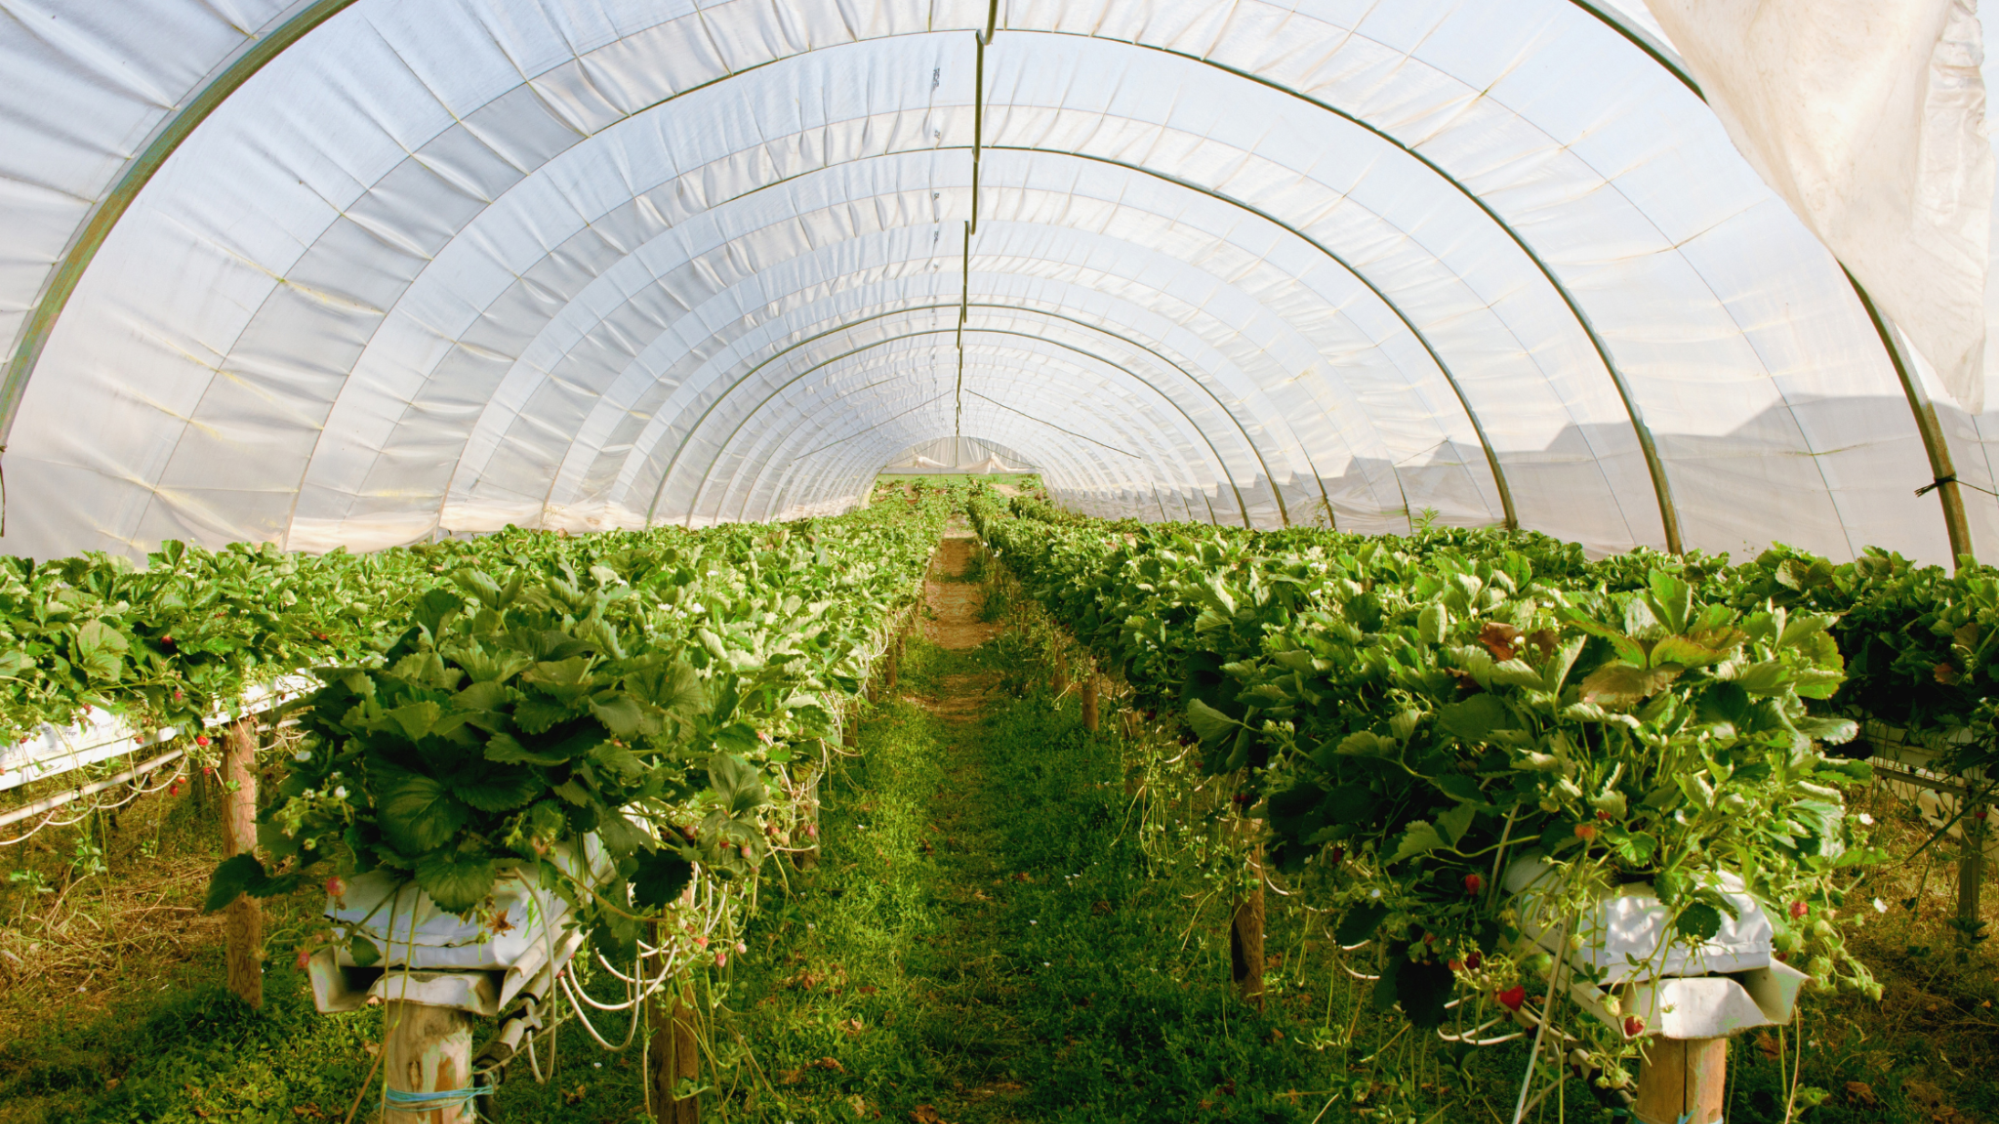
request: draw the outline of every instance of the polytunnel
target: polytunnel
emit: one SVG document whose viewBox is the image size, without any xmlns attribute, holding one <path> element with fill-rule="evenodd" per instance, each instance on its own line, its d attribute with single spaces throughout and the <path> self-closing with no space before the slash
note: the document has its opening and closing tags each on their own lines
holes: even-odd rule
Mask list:
<svg viewBox="0 0 1999 1125">
<path fill-rule="evenodd" d="M 1968 414 L 1734 144 L 1660 27 L 1636 0 L 1177 3 L 1173 0 L 736 0 L 134 1 L 111 5 L 0 3 L 0 339 L 6 339 L 4 552 L 43 558 L 94 549 L 137 556 L 164 539 L 366 549 L 513 524 L 574 530 L 791 518 L 852 507 L 892 458 L 942 438 L 975 439 L 1037 466 L 1055 500 L 1091 515 L 1395 532 L 1419 522 L 1538 529 L 1607 553 L 1639 546 L 1744 551 L 1777 539 L 1842 560 L 1875 543 L 1927 560 L 1999 552 L 1992 412 Z"/>
</svg>

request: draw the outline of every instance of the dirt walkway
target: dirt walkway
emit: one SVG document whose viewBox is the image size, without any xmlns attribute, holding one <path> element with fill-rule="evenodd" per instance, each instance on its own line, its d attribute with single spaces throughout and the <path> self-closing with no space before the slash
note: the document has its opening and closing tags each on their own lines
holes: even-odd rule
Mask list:
<svg viewBox="0 0 1999 1125">
<path fill-rule="evenodd" d="M 947 650 L 970 650 L 988 641 L 1000 631 L 999 625 L 980 622 L 978 615 L 983 603 L 982 591 L 975 574 L 968 574 L 977 554 L 977 541 L 972 531 L 962 526 L 953 526 L 945 533 L 926 577 L 925 594 L 929 610 L 925 623 L 925 638 Z"/>
</svg>

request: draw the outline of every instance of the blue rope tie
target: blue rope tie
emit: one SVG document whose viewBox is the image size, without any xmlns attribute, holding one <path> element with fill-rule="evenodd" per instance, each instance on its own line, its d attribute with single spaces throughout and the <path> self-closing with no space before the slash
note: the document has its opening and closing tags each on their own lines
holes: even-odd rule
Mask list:
<svg viewBox="0 0 1999 1125">
<path fill-rule="evenodd" d="M 399 1110 L 411 1113 L 421 1113 L 436 1110 L 453 1111 L 463 1109 L 476 1098 L 493 1095 L 495 1087 L 483 1084 L 476 1086 L 445 1091 L 413 1092 L 399 1090 L 384 1084 L 385 1100 Z"/>
</svg>

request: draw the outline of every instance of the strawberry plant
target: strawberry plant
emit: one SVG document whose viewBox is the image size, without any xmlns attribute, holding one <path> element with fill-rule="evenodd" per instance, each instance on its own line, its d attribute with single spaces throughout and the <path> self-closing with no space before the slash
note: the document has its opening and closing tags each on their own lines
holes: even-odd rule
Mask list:
<svg viewBox="0 0 1999 1125">
<path fill-rule="evenodd" d="M 1336 937 L 1346 944 L 1377 938 L 1386 953 L 1377 996 L 1423 1024 L 1436 1024 L 1452 991 L 1465 986 L 1517 1009 L 1545 958 L 1518 954 L 1523 925 L 1575 913 L 1595 896 L 1627 882 L 1651 883 L 1688 941 L 1714 936 L 1731 904 L 1721 893 L 1724 877 L 1741 877 L 1762 902 L 1839 906 L 1845 869 L 1873 858 L 1846 817 L 1840 785 L 1866 778 L 1866 766 L 1823 753 L 1855 736 L 1855 722 L 1831 712 L 1845 674 L 1831 614 L 1769 590 L 1808 586 L 1813 569 L 1727 568 L 1725 556 L 1672 559 L 1646 552 L 1594 564 L 1543 537 L 1436 528 L 1398 539 L 1295 529 L 1271 534 L 1169 526 L 1131 527 L 1041 516 L 1040 506 L 974 501 L 976 525 L 1023 583 L 1152 706 L 1181 708 L 1209 773 L 1232 775 L 1265 824 L 1269 861 L 1343 912 Z M 1825 983 L 1877 990 L 1824 912 L 1809 925 L 1770 909 L 1781 953 Z M 1525 857 L 1555 867 L 1559 887 L 1530 905 L 1499 893 L 1508 863 Z"/>
<path fill-rule="evenodd" d="M 384 869 L 415 881 L 441 909 L 470 916 L 483 909 L 502 875 L 529 871 L 569 900 L 576 922 L 608 953 L 631 957 L 642 920 L 674 901 L 697 871 L 724 880 L 750 877 L 770 852 L 774 794 L 789 793 L 782 771 L 798 752 L 835 733 L 836 715 L 860 688 L 885 622 L 913 596 L 945 509 L 936 502 L 914 518 L 871 513 L 787 529 L 741 528 L 568 538 L 500 536 L 416 599 L 405 626 L 370 660 L 322 669 L 323 688 L 293 706 L 309 739 L 258 819 L 269 866 L 246 854 L 222 863 L 210 884 L 211 910 L 244 893 L 265 896 L 290 890 L 327 862 L 344 877 Z M 603 869 L 570 869 L 556 845 L 603 855 Z M 348 940 L 358 964 L 379 952 L 359 933 Z M 479 556 L 516 565 L 498 578 L 471 564 Z"/>
</svg>

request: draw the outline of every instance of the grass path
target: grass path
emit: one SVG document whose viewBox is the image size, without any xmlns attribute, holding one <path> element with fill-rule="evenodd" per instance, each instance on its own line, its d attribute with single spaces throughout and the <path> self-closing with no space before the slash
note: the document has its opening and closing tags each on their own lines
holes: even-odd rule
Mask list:
<svg viewBox="0 0 1999 1125">
<path fill-rule="evenodd" d="M 763 1080 L 745 1083 L 724 1110 L 732 1116 L 833 1120 L 1030 1120 L 1291 1119 L 1317 1108 L 1286 1092 L 1304 1079 L 1306 1061 L 1281 1031 L 1288 1019 L 1257 1017 L 1229 994 L 1224 951 L 1190 939 L 1187 885 L 1149 878 L 1131 834 L 1116 745 L 1082 731 L 1073 699 L 1056 700 L 1038 688 L 1014 695 L 1026 677 L 1019 649 L 976 620 L 976 587 L 933 580 L 925 638 L 911 644 L 896 697 L 873 708 L 861 731 L 861 755 L 830 794 L 824 863 L 788 904 L 766 915 L 729 999 L 740 1040 L 754 1047 Z M 963 569 L 963 540 L 945 540 L 934 578 Z"/>
</svg>

